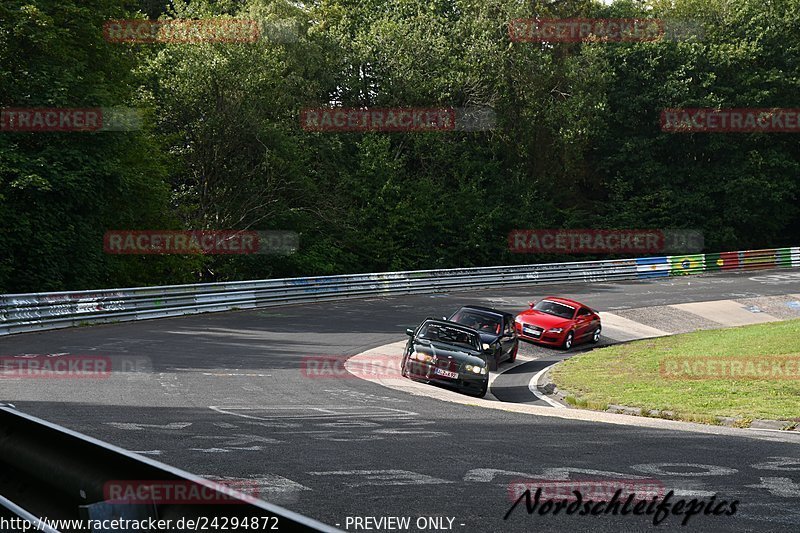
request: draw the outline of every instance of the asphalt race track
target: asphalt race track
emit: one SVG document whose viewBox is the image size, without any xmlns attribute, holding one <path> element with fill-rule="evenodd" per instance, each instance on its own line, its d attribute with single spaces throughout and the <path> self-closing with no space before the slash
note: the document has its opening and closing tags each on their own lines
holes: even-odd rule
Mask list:
<svg viewBox="0 0 800 533">
<path fill-rule="evenodd" d="M 404 339 L 404 330 L 427 316 L 443 316 L 464 303 L 480 303 L 520 312 L 529 300 L 552 294 L 576 298 L 602 311 L 701 301 L 800 293 L 800 280 L 772 284 L 750 280 L 760 273 L 740 272 L 651 281 L 520 287 L 303 305 L 27 334 L 0 339 L 2 355 L 61 353 L 107 355 L 118 361 L 137 361 L 134 371 L 114 373 L 105 380 L 2 380 L 0 400 L 14 403 L 18 409 L 200 475 L 253 480 L 262 498 L 349 531 L 357 531 L 347 517 L 411 516 L 412 532 L 419 517 L 445 517 L 444 526 L 456 531 L 641 531 L 650 529 L 720 531 L 797 531 L 800 520 L 800 435 L 741 429 L 740 436 L 661 430 L 505 412 L 410 395 L 359 379 L 309 379 L 300 370 L 303 356 L 348 355 Z M 605 479 L 656 478 L 682 499 L 740 500 L 734 516 L 696 515 L 682 529 L 680 516 L 668 516 L 656 529 L 650 516 L 529 516 L 520 505 L 506 521 L 502 518 L 511 505 L 507 486 L 517 479 Z"/>
</svg>

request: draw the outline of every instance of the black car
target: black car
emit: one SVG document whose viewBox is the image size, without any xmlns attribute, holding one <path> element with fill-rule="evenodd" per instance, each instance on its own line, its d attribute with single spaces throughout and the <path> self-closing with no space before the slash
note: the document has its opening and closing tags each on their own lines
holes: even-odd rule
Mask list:
<svg viewBox="0 0 800 533">
<path fill-rule="evenodd" d="M 482 356 L 482 344 L 478 332 L 457 323 L 428 318 L 418 328 L 405 330 L 410 338 L 405 349 L 401 366 L 403 377 L 440 384 L 479 397 L 484 397 L 488 389 L 489 375 L 486 362 Z"/>
<path fill-rule="evenodd" d="M 486 307 L 476 306 L 463 306 L 447 320 L 467 326 L 479 332 L 483 344 L 488 345 L 488 351 L 482 356 L 486 358 L 490 370 L 495 371 L 502 361 L 515 362 L 518 350 L 519 342 L 515 326 L 515 318 L 512 314 Z"/>
</svg>

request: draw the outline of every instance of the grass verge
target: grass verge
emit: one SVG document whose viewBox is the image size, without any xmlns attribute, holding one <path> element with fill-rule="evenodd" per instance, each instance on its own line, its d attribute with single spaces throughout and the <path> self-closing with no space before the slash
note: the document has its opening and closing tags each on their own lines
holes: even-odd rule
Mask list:
<svg viewBox="0 0 800 533">
<path fill-rule="evenodd" d="M 800 319 L 787 321 L 692 333 L 639 341 L 602 348 L 570 359 L 553 369 L 552 378 L 556 385 L 572 397 L 575 405 L 589 407 L 613 404 L 640 408 L 646 413 L 652 410 L 673 412 L 670 418 L 699 421 L 713 421 L 716 416 L 743 419 L 764 419 L 800 421 L 800 370 L 793 374 L 785 373 L 783 379 L 733 379 L 720 373 L 701 379 L 686 379 L 685 375 L 666 376 L 663 370 L 669 361 L 704 361 L 708 358 L 723 358 L 742 363 L 744 369 L 762 361 L 773 361 L 772 356 L 795 356 L 800 360 Z"/>
</svg>

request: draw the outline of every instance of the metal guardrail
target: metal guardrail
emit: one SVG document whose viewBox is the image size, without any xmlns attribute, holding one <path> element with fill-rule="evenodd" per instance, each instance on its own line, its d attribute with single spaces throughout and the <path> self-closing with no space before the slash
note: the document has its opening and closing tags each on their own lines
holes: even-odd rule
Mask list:
<svg viewBox="0 0 800 533">
<path fill-rule="evenodd" d="M 0 335 L 68 327 L 96 323 L 137 320 L 299 303 L 383 295 L 441 292 L 485 287 L 570 282 L 601 282 L 692 274 L 716 270 L 753 269 L 800 266 L 800 247 L 789 248 L 598 261 L 414 271 L 281 279 L 69 292 L 0 295 Z"/>
<path fill-rule="evenodd" d="M 12 518 L 28 520 L 31 524 L 26 531 L 84 531 L 155 530 L 147 527 L 121 528 L 107 522 L 109 527 L 85 529 L 103 520 L 116 519 L 165 521 L 170 519 L 173 526 L 181 520 L 210 521 L 199 530 L 244 529 L 232 526 L 234 518 L 237 522 L 257 520 L 257 527 L 247 529 L 308 532 L 336 532 L 340 530 L 272 504 L 268 503 L 221 485 L 6 407 L 0 407 L 0 517 L 7 521 Z M 159 494 L 163 496 L 142 501 L 120 503 L 109 498 L 108 485 L 151 488 L 149 494 Z M 176 497 L 181 486 L 184 494 L 203 494 L 202 498 Z M 42 518 L 49 520 L 48 527 L 38 527 Z M 170 530 L 196 530 L 191 527 L 170 527 Z M 80 524 L 64 525 L 66 521 L 83 520 Z M 11 527 L 8 531 L 23 531 L 23 527 Z M 218 521 L 217 526 L 210 527 L 215 516 Z"/>
</svg>

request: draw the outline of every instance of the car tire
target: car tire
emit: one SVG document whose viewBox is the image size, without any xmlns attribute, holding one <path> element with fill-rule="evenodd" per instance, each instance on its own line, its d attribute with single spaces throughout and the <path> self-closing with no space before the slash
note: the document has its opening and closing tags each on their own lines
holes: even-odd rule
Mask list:
<svg viewBox="0 0 800 533">
<path fill-rule="evenodd" d="M 563 341 L 562 347 L 564 350 L 568 350 L 573 346 L 574 336 L 573 332 L 571 331 L 570 331 L 565 338 L 564 343 Z"/>
<path fill-rule="evenodd" d="M 600 339 L 601 329 L 599 326 L 594 332 L 591 341 L 594 345 L 598 343 Z"/>
<path fill-rule="evenodd" d="M 480 392 L 479 392 L 473 395 L 476 397 L 479 398 L 484 398 L 488 390 L 488 381 L 486 385 Z"/>
<path fill-rule="evenodd" d="M 514 363 L 516 360 L 519 344 L 517 341 L 510 355 L 509 360 L 510 363 Z"/>
</svg>

